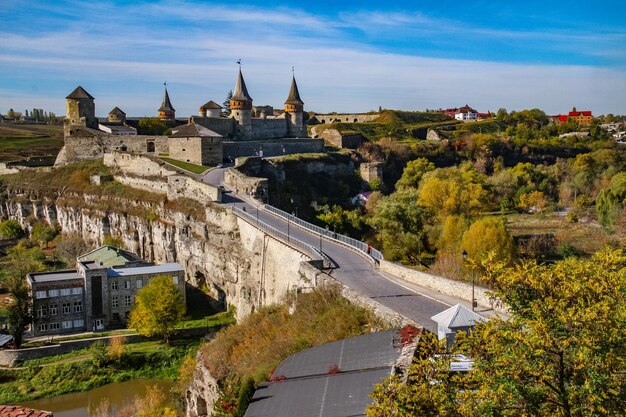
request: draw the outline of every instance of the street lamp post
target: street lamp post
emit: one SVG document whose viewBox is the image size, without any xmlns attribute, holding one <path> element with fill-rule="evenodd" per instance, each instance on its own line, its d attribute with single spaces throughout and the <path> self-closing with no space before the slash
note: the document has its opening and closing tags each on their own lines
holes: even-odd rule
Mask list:
<svg viewBox="0 0 626 417">
<path fill-rule="evenodd" d="M 471 274 L 472 282 L 472 301 L 471 299 L 472 305 L 472 311 L 475 311 L 475 309 L 477 305 L 475 297 L 475 277 L 473 269 L 472 270 Z M 467 252 L 464 249 L 462 252 L 462 257 L 464 261 L 466 260 L 468 256 Z"/>
<path fill-rule="evenodd" d="M 322 248 L 322 238 L 323 236 L 321 232 L 320 233 L 320 253 L 323 253 Z M 329 227 L 327 224 L 325 228 L 328 233 Z"/>
<path fill-rule="evenodd" d="M 288 242 L 290 242 L 290 223 L 289 216 L 287 216 L 287 226 Z"/>
</svg>

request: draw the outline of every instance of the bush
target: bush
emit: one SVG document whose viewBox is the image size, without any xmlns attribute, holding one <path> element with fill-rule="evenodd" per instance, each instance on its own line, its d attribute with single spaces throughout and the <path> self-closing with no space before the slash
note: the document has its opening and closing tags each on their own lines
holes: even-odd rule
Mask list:
<svg viewBox="0 0 626 417">
<path fill-rule="evenodd" d="M 18 221 L 13 219 L 11 219 L 0 222 L 0 239 L 18 239 L 24 236 L 24 231 Z"/>
</svg>

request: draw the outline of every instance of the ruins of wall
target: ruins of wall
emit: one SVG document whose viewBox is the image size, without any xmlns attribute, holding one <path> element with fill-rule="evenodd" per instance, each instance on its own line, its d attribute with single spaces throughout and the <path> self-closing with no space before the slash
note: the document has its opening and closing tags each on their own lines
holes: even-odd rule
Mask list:
<svg viewBox="0 0 626 417">
<path fill-rule="evenodd" d="M 311 117 L 310 121 L 324 124 L 328 124 L 336 122 L 347 123 L 358 123 L 369 122 L 373 121 L 381 115 L 378 113 L 373 113 L 371 114 L 315 114 Z"/>
</svg>

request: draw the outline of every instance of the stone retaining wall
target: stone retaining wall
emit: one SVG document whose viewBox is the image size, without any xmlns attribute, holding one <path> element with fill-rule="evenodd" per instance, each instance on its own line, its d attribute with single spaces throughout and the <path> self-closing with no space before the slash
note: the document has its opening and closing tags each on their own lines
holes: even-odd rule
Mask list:
<svg viewBox="0 0 626 417">
<path fill-rule="evenodd" d="M 407 268 L 401 265 L 384 260 L 380 262 L 380 271 L 384 272 L 409 282 L 438 292 L 447 295 L 466 300 L 471 303 L 472 293 L 472 285 L 458 281 Z M 479 286 L 475 286 L 475 297 L 477 302 L 480 306 L 492 308 L 497 311 L 506 312 L 499 302 L 495 302 L 487 295 L 488 289 Z"/>
</svg>

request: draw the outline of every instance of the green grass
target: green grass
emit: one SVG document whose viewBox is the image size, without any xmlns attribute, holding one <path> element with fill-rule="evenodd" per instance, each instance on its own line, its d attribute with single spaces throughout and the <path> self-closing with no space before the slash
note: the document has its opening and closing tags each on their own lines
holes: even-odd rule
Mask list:
<svg viewBox="0 0 626 417">
<path fill-rule="evenodd" d="M 188 162 L 181 161 L 174 159 L 166 157 L 160 157 L 160 159 L 166 162 L 184 170 L 191 172 L 195 174 L 201 174 L 203 173 L 212 167 L 193 164 Z"/>
<path fill-rule="evenodd" d="M 33 156 L 56 156 L 64 144 L 63 137 L 63 126 L 34 125 L 24 125 L 4 124 L 0 126 L 0 162 L 18 160 Z"/>
<path fill-rule="evenodd" d="M 7 370 L 0 370 L 0 404 L 21 402 L 46 397 L 50 397 L 70 392 L 85 391 L 110 383 L 139 378 L 154 378 L 174 380 L 178 377 L 180 366 L 185 356 L 194 353 L 198 346 L 198 341 L 185 341 L 169 346 L 158 342 L 150 341 L 126 346 L 126 351 L 119 363 L 111 363 L 97 367 L 90 358 L 75 362 L 56 363 L 46 366 L 29 366 L 25 369 Z M 61 355 L 52 359 L 59 361 L 72 359 L 66 355 Z M 83 351 L 72 352 L 75 356 L 86 355 Z M 30 365 L 39 364 L 34 361 L 30 361 Z"/>
</svg>

